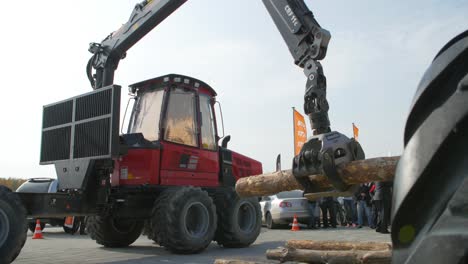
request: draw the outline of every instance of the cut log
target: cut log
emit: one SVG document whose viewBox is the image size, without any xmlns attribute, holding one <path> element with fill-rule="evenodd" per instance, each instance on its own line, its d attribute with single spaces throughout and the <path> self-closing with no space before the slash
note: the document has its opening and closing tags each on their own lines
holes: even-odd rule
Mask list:
<svg viewBox="0 0 468 264">
<path fill-rule="evenodd" d="M 351 185 L 375 181 L 392 181 L 394 178 L 395 171 L 399 156 L 394 157 L 384 157 L 355 161 L 337 166 L 338 174 L 345 184 Z M 272 195 L 279 192 L 300 189 L 304 189 L 296 180 L 290 169 L 276 172 L 242 178 L 237 181 L 236 186 L 236 190 L 240 197 L 245 197 Z M 328 196 L 330 190 L 333 186 L 326 176 L 321 174 L 307 176 L 311 183 L 324 191 L 321 196 Z"/>
<path fill-rule="evenodd" d="M 268 249 L 266 254 L 268 259 L 278 260 L 281 262 L 292 261 L 317 264 L 331 263 L 340 264 L 357 264 L 364 263 L 387 264 L 391 263 L 391 251 L 387 250 L 383 251 L 362 251 L 358 250 L 338 251 L 331 251 L 309 250 L 305 249 L 281 248 L 269 250 Z"/>
<path fill-rule="evenodd" d="M 289 240 L 286 244 L 286 248 L 304 249 L 315 250 L 345 250 L 343 251 L 350 250 L 375 251 L 380 251 L 389 250 L 393 249 L 390 243 L 378 242 L 364 242 L 342 241 L 325 241 L 303 240 Z"/>
<path fill-rule="evenodd" d="M 255 262 L 239 260 L 230 260 L 220 259 L 216 259 L 214 263 L 215 264 L 264 264 L 266 263 L 259 262 Z"/>
</svg>

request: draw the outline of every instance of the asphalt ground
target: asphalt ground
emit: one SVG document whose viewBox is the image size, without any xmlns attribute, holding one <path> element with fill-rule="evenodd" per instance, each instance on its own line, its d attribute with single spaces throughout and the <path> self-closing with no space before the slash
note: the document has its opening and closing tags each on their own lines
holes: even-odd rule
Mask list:
<svg viewBox="0 0 468 264">
<path fill-rule="evenodd" d="M 215 259 L 234 259 L 255 261 L 269 263 L 279 263 L 265 259 L 265 250 L 276 248 L 284 245 L 286 240 L 293 239 L 328 240 L 390 242 L 390 235 L 377 233 L 372 229 L 365 227 L 360 229 L 341 227 L 334 229 L 325 229 L 313 230 L 303 229 L 294 232 L 287 229 L 277 230 L 269 230 L 263 227 L 260 235 L 254 244 L 247 248 L 235 249 L 221 248 L 214 242 L 202 253 L 194 255 L 176 255 L 169 252 L 144 236 L 140 237 L 134 244 L 126 248 L 106 248 L 97 244 L 86 235 L 70 235 L 63 232 L 62 228 L 46 226 L 43 232 L 44 240 L 32 240 L 32 233 L 28 231 L 27 241 L 22 251 L 14 263 L 20 264 L 61 263 L 116 263 L 121 264 L 166 263 L 181 263 L 190 264 L 213 263 Z"/>
</svg>

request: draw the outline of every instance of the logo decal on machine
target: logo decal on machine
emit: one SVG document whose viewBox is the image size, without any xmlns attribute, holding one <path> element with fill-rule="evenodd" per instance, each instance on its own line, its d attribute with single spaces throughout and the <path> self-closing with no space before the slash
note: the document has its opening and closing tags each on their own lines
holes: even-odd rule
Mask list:
<svg viewBox="0 0 468 264">
<path fill-rule="evenodd" d="M 186 154 L 182 154 L 180 160 L 179 167 L 182 168 L 195 170 L 197 168 L 199 157 L 197 156 L 190 155 Z"/>
<path fill-rule="evenodd" d="M 122 167 L 120 171 L 120 179 L 128 179 L 128 168 L 126 167 Z"/>
</svg>

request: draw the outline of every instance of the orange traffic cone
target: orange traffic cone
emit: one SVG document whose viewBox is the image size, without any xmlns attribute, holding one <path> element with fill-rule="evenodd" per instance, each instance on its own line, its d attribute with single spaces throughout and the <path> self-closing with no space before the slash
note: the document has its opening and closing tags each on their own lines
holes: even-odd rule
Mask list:
<svg viewBox="0 0 468 264">
<path fill-rule="evenodd" d="M 38 218 L 36 221 L 36 225 L 34 234 L 32 238 L 33 239 L 43 239 L 42 232 L 41 228 L 40 221 Z"/>
<path fill-rule="evenodd" d="M 297 219 L 297 217 L 298 216 L 294 215 L 293 222 L 292 226 L 291 231 L 299 231 L 300 229 Z"/>
</svg>

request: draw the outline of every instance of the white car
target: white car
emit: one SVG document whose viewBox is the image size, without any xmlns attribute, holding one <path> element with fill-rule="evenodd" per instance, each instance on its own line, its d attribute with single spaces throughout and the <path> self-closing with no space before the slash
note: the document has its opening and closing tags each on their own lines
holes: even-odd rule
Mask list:
<svg viewBox="0 0 468 264">
<path fill-rule="evenodd" d="M 271 229 L 279 227 L 281 225 L 287 225 L 293 222 L 294 214 L 300 223 L 308 224 L 309 222 L 310 216 L 308 208 L 308 203 L 307 199 L 303 197 L 303 191 L 299 190 L 295 190 L 293 191 L 281 192 L 275 195 L 267 196 L 262 197 L 260 202 L 262 213 L 262 222 L 266 224 L 267 228 Z"/>
</svg>

